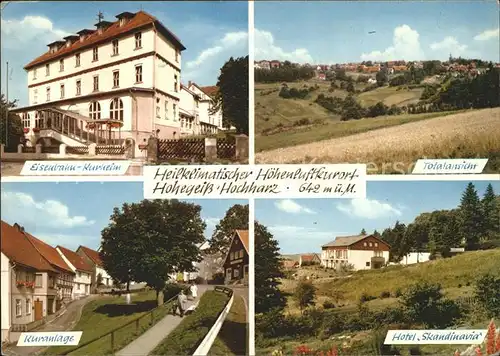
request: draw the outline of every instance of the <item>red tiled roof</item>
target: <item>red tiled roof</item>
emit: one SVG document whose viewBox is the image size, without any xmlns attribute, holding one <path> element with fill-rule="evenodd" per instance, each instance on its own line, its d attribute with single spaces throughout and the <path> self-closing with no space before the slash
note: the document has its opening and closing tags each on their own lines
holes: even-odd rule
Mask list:
<svg viewBox="0 0 500 356">
<path fill-rule="evenodd" d="M 62 258 L 59 254 L 55 248 L 36 238 L 32 235 L 26 232 L 24 233 L 39 253 L 40 253 L 51 266 L 73 273 L 71 269 Z"/>
<path fill-rule="evenodd" d="M 81 249 L 87 256 L 90 259 L 97 265 L 101 267 L 103 266 L 103 263 L 101 259 L 98 251 L 96 251 L 84 246 L 80 246 L 79 249 Z"/>
<path fill-rule="evenodd" d="M 282 263 L 283 267 L 286 268 L 292 268 L 296 266 L 297 265 L 297 261 L 287 260 L 283 260 Z"/>
<path fill-rule="evenodd" d="M 203 87 L 200 87 L 200 91 L 201 90 L 206 94 L 209 96 L 214 97 L 217 93 L 219 90 L 218 86 L 207 86 Z"/>
<path fill-rule="evenodd" d="M 313 261 L 316 257 L 320 258 L 315 254 L 305 254 L 301 255 L 302 262 L 303 261 L 308 261 L 306 262 Z"/>
<path fill-rule="evenodd" d="M 1 220 L 1 232 L 0 236 L 1 240 L 1 251 L 12 261 L 23 266 L 34 268 L 40 271 L 50 271 L 54 272 L 56 271 L 41 255 L 30 242 L 26 235 L 24 234 L 15 227 Z"/>
<path fill-rule="evenodd" d="M 59 249 L 61 252 L 76 269 L 79 270 L 83 271 L 92 272 L 93 270 L 92 266 L 91 266 L 79 255 L 75 252 L 61 246 L 57 246 L 56 249 Z"/>
<path fill-rule="evenodd" d="M 154 26 L 181 51 L 185 49 L 185 48 L 177 37 L 154 17 L 151 15 L 143 11 L 139 11 L 124 25 L 121 27 L 119 21 L 114 22 L 100 34 L 96 31 L 91 34 L 83 41 L 77 41 L 68 47 L 65 46 L 53 53 L 49 51 L 30 62 L 23 68 L 27 70 L 35 66 L 57 58 L 65 56 L 69 54 L 100 43 L 112 40 L 117 37 L 138 29 L 150 26 Z"/>
<path fill-rule="evenodd" d="M 247 253 L 249 253 L 249 246 L 248 248 L 249 240 L 249 235 L 248 230 L 236 230 L 236 233 L 239 237 Z"/>
</svg>

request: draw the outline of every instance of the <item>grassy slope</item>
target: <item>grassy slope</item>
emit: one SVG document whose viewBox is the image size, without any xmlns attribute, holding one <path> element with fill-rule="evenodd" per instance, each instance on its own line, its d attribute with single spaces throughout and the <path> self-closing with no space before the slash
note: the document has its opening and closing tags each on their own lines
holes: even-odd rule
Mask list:
<svg viewBox="0 0 500 356">
<path fill-rule="evenodd" d="M 393 266 L 378 270 L 370 270 L 354 272 L 350 278 L 318 279 L 313 280 L 318 289 L 317 291 L 318 301 L 324 301 L 333 297 L 333 291 L 343 291 L 341 304 L 346 304 L 344 308 L 348 310 L 355 306 L 360 297 L 364 293 L 378 298 L 382 292 L 394 293 L 398 290 L 403 290 L 407 287 L 419 281 L 430 281 L 441 284 L 445 294 L 451 298 L 461 296 L 470 295 L 472 286 L 465 286 L 468 282 L 472 285 L 477 277 L 488 272 L 497 272 L 500 268 L 500 249 L 470 252 L 450 258 L 406 266 Z M 377 299 L 367 303 L 367 305 L 378 308 L 397 302 L 397 298 L 387 298 L 385 299 Z M 287 292 L 292 292 L 297 282 L 286 280 L 282 288 Z M 339 312 L 343 308 L 338 308 Z"/>
<path fill-rule="evenodd" d="M 394 292 L 398 289 L 403 289 L 418 281 L 428 281 L 441 284 L 446 296 L 450 298 L 472 295 L 472 283 L 481 275 L 488 272 L 497 273 L 500 268 L 500 249 L 493 250 L 472 252 L 451 258 L 402 267 L 396 266 L 378 270 L 357 271 L 349 278 L 330 280 L 316 280 L 318 302 L 330 299 L 331 291 L 345 291 L 344 297 L 349 305 L 334 310 L 347 312 L 356 310 L 356 304 L 362 292 L 378 297 L 384 291 Z M 285 354 L 291 354 L 296 347 L 304 344 L 313 349 L 328 349 L 334 345 L 341 346 L 344 340 L 334 339 L 324 340 L 315 336 L 294 340 L 267 340 L 266 345 L 260 351 L 264 354 L 269 354 L 281 347 Z M 347 333 L 356 346 L 348 355 L 371 354 L 370 340 L 371 334 L 370 330 L 356 333 Z M 456 349 L 462 350 L 466 349 L 468 345 L 420 345 L 420 349 L 427 355 L 452 355 Z M 372 309 L 378 309 L 393 305 L 398 302 L 396 298 L 389 298 L 385 299 L 378 299 L 365 303 Z M 475 322 L 469 325 L 463 325 L 467 329 L 483 329 L 487 327 L 489 320 L 484 320 L 480 322 Z M 287 292 L 292 292 L 296 283 L 288 280 L 284 284 L 283 289 Z M 399 345 L 403 355 L 408 355 L 409 346 Z M 289 302 L 289 312 L 295 313 L 296 307 Z M 313 268 L 307 268 L 311 273 L 315 273 Z M 470 287 L 466 286 L 467 282 L 471 283 Z"/>
<path fill-rule="evenodd" d="M 382 128 L 396 126 L 411 122 L 419 121 L 457 113 L 455 112 L 441 112 L 437 113 L 428 113 L 422 114 L 390 116 L 347 121 L 328 121 L 322 124 L 313 125 L 306 127 L 298 127 L 285 131 L 270 135 L 260 136 L 255 140 L 255 148 L 256 152 L 266 151 L 280 148 L 287 147 L 352 135 Z"/>
<path fill-rule="evenodd" d="M 86 305 L 83 310 L 81 318 L 73 330 L 79 331 L 83 331 L 80 345 L 125 324 L 130 321 L 143 315 L 157 306 L 155 291 L 151 291 L 132 296 L 132 305 L 125 305 L 125 297 L 107 297 L 93 301 Z M 115 349 L 121 349 L 149 328 L 151 319 L 150 317 L 144 317 L 139 324 L 139 331 L 136 335 L 135 323 L 122 329 L 115 334 Z M 111 353 L 110 335 L 105 337 L 89 345 L 78 350 L 70 355 L 103 355 Z M 154 321 L 155 323 L 165 316 L 171 309 L 167 306 L 163 306 L 156 311 L 154 315 Z M 58 354 L 74 347 L 51 347 L 44 351 L 44 354 Z"/>
<path fill-rule="evenodd" d="M 244 302 L 242 298 L 238 296 L 235 296 L 234 302 L 228 315 L 208 355 L 218 356 L 227 355 L 243 356 L 248 354 L 248 346 L 247 348 L 248 338 L 246 316 L 246 310 Z"/>
</svg>

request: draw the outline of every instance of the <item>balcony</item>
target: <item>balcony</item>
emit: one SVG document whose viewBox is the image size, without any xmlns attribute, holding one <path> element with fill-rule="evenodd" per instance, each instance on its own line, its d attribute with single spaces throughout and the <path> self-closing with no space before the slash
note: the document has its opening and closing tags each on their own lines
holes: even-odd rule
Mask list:
<svg viewBox="0 0 500 356">
<path fill-rule="evenodd" d="M 378 269 L 384 267 L 384 266 L 386 262 L 384 257 L 380 256 L 375 256 L 371 258 L 371 268 L 374 269 Z"/>
</svg>

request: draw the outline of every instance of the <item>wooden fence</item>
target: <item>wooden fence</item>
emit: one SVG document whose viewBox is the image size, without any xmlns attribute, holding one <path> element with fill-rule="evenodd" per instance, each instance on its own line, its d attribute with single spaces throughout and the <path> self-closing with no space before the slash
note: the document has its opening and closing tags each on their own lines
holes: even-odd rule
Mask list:
<svg viewBox="0 0 500 356">
<path fill-rule="evenodd" d="M 155 321 L 155 313 L 157 314 L 158 311 L 163 308 L 169 308 L 170 306 L 166 304 L 168 304 L 176 299 L 178 295 L 176 295 L 168 300 L 162 305 L 158 307 L 151 310 L 145 314 L 130 321 L 110 331 L 84 343 L 80 344 L 76 347 L 61 353 L 60 356 L 65 356 L 85 347 L 102 339 L 109 336 L 110 340 L 111 354 L 118 350 L 116 348 L 115 337 L 116 333 L 120 331 L 129 326 L 134 324 L 135 330 L 135 335 L 140 335 L 140 321 L 146 319 L 144 318 L 149 318 L 149 327 L 152 327 L 157 322 L 161 319 Z"/>
<path fill-rule="evenodd" d="M 221 139 L 223 138 L 218 138 L 216 143 L 217 145 L 217 158 L 226 159 L 232 159 L 235 157 L 236 153 L 236 144 L 234 138 L 227 138 Z"/>
<path fill-rule="evenodd" d="M 118 145 L 100 145 L 96 146 L 96 155 L 119 155 L 124 154 L 125 150 L 126 149 L 122 146 Z"/>
<path fill-rule="evenodd" d="M 201 139 L 190 139 L 168 140 L 158 140 L 157 150 L 158 148 L 157 157 L 159 161 L 174 160 L 197 160 L 202 161 L 205 157 L 205 141 L 202 137 Z"/>
<path fill-rule="evenodd" d="M 67 146 L 66 149 L 66 153 L 71 154 L 88 154 L 89 152 L 89 147 L 84 145 L 82 146 Z"/>
</svg>

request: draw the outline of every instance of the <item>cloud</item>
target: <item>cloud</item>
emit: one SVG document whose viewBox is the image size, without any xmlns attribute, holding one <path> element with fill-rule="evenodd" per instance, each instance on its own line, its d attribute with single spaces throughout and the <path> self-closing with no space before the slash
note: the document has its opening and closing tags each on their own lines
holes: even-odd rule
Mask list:
<svg viewBox="0 0 500 356">
<path fill-rule="evenodd" d="M 296 63 L 313 63 L 314 61 L 307 49 L 303 48 L 294 49 L 293 51 L 287 52 L 283 49 L 275 45 L 273 36 L 271 32 L 254 29 L 255 43 L 255 60 L 279 60 L 283 61 L 287 60 Z"/>
<path fill-rule="evenodd" d="M 382 51 L 373 51 L 369 53 L 363 53 L 360 58 L 365 61 L 369 60 L 374 61 L 408 60 L 416 60 L 425 58 L 420 42 L 419 33 L 408 25 L 404 24 L 395 28 L 393 35 L 393 42 L 391 46 Z"/>
<path fill-rule="evenodd" d="M 38 227 L 48 227 L 60 229 L 87 226 L 95 224 L 95 220 L 90 220 L 84 216 L 71 215 L 68 206 L 59 201 L 55 200 L 36 201 L 32 196 L 21 192 L 13 192 L 1 191 L 2 218 L 11 221 L 12 223 L 16 222 L 21 225 L 28 224 L 32 224 Z"/>
<path fill-rule="evenodd" d="M 455 57 L 463 53 L 467 50 L 468 46 L 463 44 L 460 44 L 456 38 L 451 36 L 446 36 L 443 40 L 439 42 L 435 42 L 430 45 L 431 50 L 436 51 L 444 51 L 448 53 L 452 53 Z"/>
<path fill-rule="evenodd" d="M 500 27 L 495 29 L 486 30 L 479 34 L 474 37 L 474 40 L 479 41 L 485 41 L 496 38 L 500 37 Z"/>
<path fill-rule="evenodd" d="M 338 233 L 329 231 L 322 231 L 312 227 L 309 228 L 301 226 L 279 225 L 272 225 L 267 228 L 273 235 L 277 240 L 288 240 L 297 242 L 301 241 L 305 241 L 307 245 L 307 240 L 315 239 L 321 242 L 329 239 L 333 239 Z"/>
<path fill-rule="evenodd" d="M 244 31 L 239 31 L 235 32 L 228 32 L 221 38 L 215 41 L 212 46 L 201 51 L 196 58 L 190 61 L 186 62 L 184 72 L 182 76 L 184 81 L 191 80 L 195 80 L 198 84 L 205 85 L 215 85 L 216 83 L 212 82 L 208 82 L 206 78 L 213 78 L 213 73 L 219 73 L 220 69 L 230 57 L 242 57 L 248 55 L 248 34 Z"/>
<path fill-rule="evenodd" d="M 204 219 L 205 224 L 206 222 L 207 228 L 215 228 L 218 223 L 219 225 L 219 223 L 221 219 L 219 218 L 214 218 L 211 217 Z"/>
<path fill-rule="evenodd" d="M 348 203 L 341 203 L 337 204 L 337 209 L 342 212 L 349 215 L 360 218 L 369 219 L 376 219 L 386 217 L 397 216 L 401 216 L 402 214 L 401 210 L 392 206 L 388 203 L 380 202 L 376 200 L 372 200 L 367 198 L 368 199 L 353 199 Z"/>
<path fill-rule="evenodd" d="M 285 200 L 280 200 L 274 203 L 275 207 L 280 210 L 287 213 L 294 214 L 298 214 L 302 213 L 309 214 L 315 214 L 315 212 L 310 209 L 299 204 L 292 200 L 288 199 L 283 199 Z"/>
<path fill-rule="evenodd" d="M 20 45 L 31 43 L 36 43 L 45 45 L 51 41 L 61 39 L 70 33 L 61 29 L 55 28 L 53 22 L 48 18 L 41 16 L 33 16 L 29 15 L 21 19 L 1 19 L 1 23 L 2 43 L 5 48 L 19 49 Z"/>
</svg>

